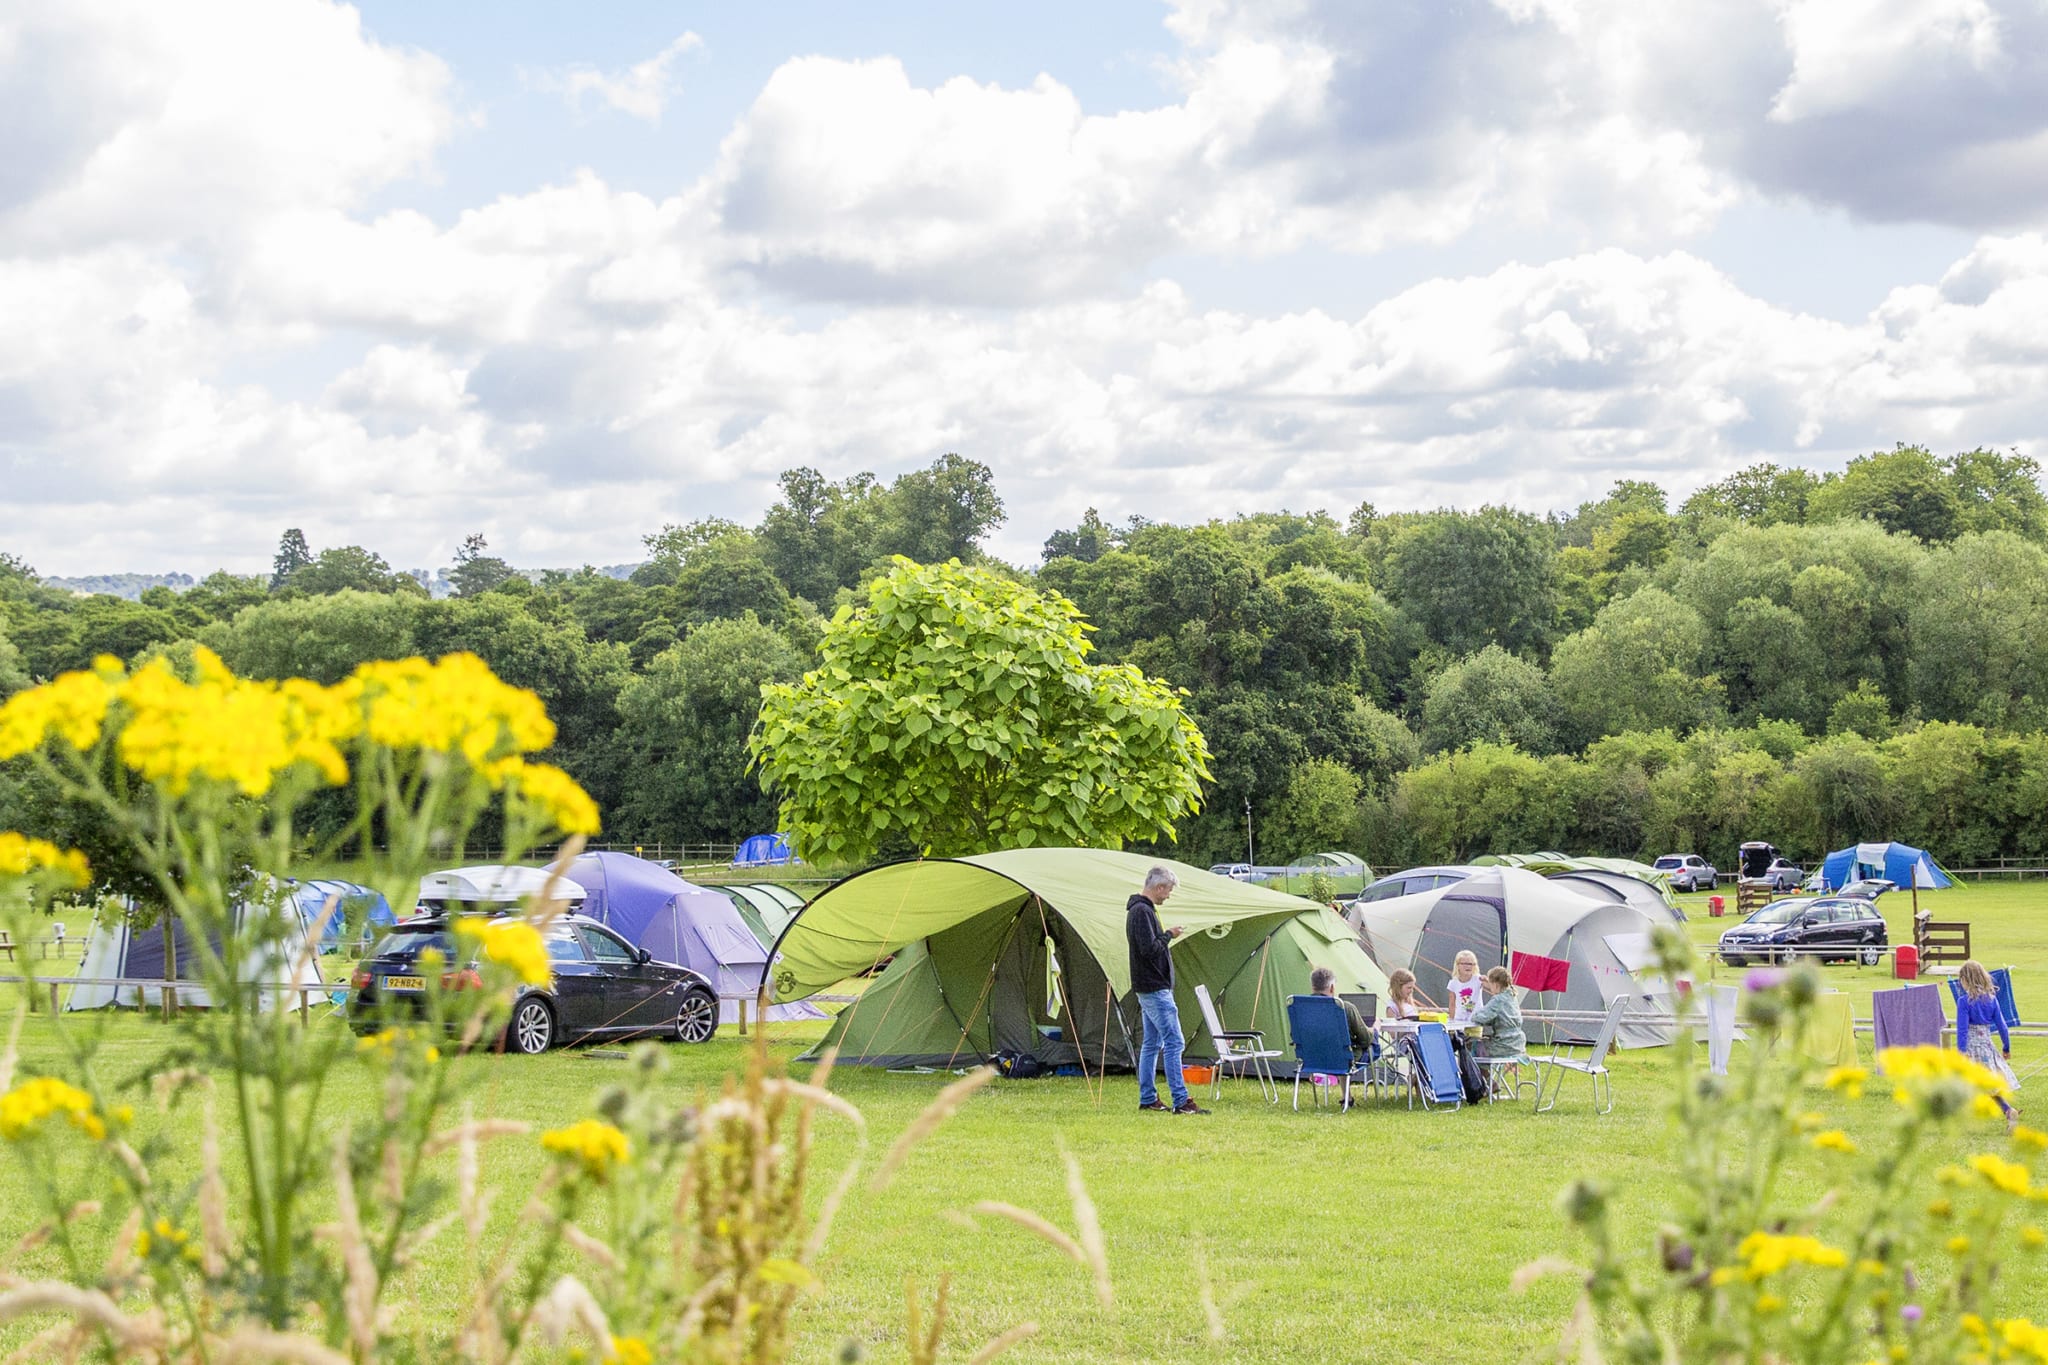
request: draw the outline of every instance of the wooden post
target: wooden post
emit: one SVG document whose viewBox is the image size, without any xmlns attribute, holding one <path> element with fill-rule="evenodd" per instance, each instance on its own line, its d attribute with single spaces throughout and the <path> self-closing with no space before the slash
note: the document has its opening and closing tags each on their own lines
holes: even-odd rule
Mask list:
<svg viewBox="0 0 2048 1365">
<path fill-rule="evenodd" d="M 48 984 L 50 1004 L 50 1012 L 53 1017 L 59 1012 L 58 999 L 58 986 L 54 981 Z"/>
</svg>

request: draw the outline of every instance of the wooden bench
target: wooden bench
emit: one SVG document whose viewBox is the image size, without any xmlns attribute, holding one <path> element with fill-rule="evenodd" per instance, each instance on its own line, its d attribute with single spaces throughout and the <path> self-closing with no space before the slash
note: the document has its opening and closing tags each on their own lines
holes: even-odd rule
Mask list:
<svg viewBox="0 0 2048 1365">
<path fill-rule="evenodd" d="M 1914 941 L 1922 964 L 1963 963 L 1972 957 L 1970 923 L 1965 921 L 1933 921 L 1928 912 L 1921 912 L 1914 920 Z"/>
</svg>

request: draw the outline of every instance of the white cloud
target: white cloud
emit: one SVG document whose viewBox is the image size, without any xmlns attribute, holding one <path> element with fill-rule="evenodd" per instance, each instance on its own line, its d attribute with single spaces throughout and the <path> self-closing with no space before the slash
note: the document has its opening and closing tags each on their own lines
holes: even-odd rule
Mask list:
<svg viewBox="0 0 2048 1365">
<path fill-rule="evenodd" d="M 617 72 L 609 72 L 581 63 L 529 77 L 535 88 L 563 96 L 571 108 L 583 113 L 589 100 L 658 126 L 663 111 L 677 89 L 674 67 L 679 58 L 704 46 L 702 38 L 687 30 L 654 56 Z"/>
</svg>

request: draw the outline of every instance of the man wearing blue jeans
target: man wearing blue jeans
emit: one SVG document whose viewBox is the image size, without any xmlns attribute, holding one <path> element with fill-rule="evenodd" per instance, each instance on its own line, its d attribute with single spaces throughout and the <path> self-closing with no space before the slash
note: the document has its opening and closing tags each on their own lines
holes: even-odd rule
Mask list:
<svg viewBox="0 0 2048 1365">
<path fill-rule="evenodd" d="M 1143 891 L 1128 900 L 1126 925 L 1132 987 L 1142 1010 L 1142 1039 L 1137 1062 L 1140 1086 L 1139 1107 L 1143 1111 L 1165 1112 L 1170 1107 L 1158 1099 L 1155 1075 L 1163 1057 L 1173 1101 L 1171 1112 L 1179 1114 L 1207 1114 L 1189 1095 L 1182 1071 L 1183 1039 L 1173 992 L 1173 968 L 1169 944 L 1182 933 L 1181 927 L 1163 928 L 1157 910 L 1177 888 L 1177 876 L 1166 866 L 1154 866 L 1147 874 Z"/>
</svg>

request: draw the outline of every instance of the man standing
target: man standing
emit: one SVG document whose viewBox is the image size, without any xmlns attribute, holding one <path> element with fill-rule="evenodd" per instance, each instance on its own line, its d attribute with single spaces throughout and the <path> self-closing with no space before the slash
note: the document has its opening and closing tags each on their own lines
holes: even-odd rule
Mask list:
<svg viewBox="0 0 2048 1365">
<path fill-rule="evenodd" d="M 1163 928 L 1157 912 L 1177 887 L 1177 875 L 1166 866 L 1155 866 L 1148 871 L 1143 891 L 1128 900 L 1126 926 L 1132 987 L 1142 1011 L 1142 1039 L 1138 1059 L 1140 1111 L 1167 1111 L 1169 1106 L 1157 1098 L 1156 1071 L 1163 1058 L 1173 1102 L 1171 1112 L 1179 1114 L 1207 1114 L 1188 1094 L 1182 1069 L 1184 1042 L 1173 994 L 1174 973 L 1169 944 L 1183 932 L 1182 927 Z"/>
</svg>

